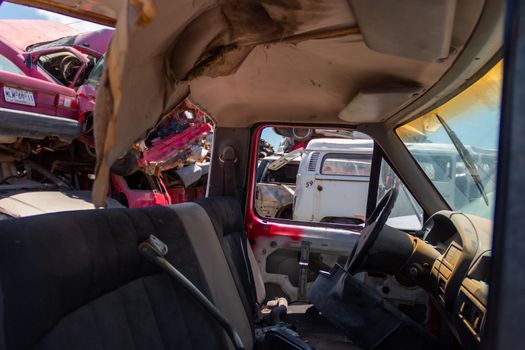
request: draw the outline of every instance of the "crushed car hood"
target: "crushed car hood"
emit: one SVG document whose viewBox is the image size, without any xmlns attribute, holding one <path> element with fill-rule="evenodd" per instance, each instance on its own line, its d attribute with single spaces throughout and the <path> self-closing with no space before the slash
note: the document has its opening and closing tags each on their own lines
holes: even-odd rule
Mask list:
<svg viewBox="0 0 525 350">
<path fill-rule="evenodd" d="M 25 51 L 27 46 L 36 42 L 50 41 L 62 37 L 79 34 L 79 31 L 68 25 L 61 23 L 48 20 L 0 20 L 0 38 L 7 41 L 21 52 Z"/>
<path fill-rule="evenodd" d="M 261 121 L 280 121 L 361 125 L 386 121 L 400 115 L 432 89 L 447 74 L 453 74 L 456 82 L 461 74 L 472 74 L 501 49 L 503 0 L 457 2 L 453 0 L 423 1 L 311 0 L 282 1 L 278 0 L 132 0 L 128 1 L 102 0 L 23 0 L 18 2 L 30 4 L 105 24 L 116 21 L 116 31 L 107 54 L 106 70 L 98 92 L 95 116 L 95 135 L 98 159 L 94 198 L 96 205 L 102 205 L 107 190 L 110 165 L 127 151 L 132 143 L 140 139 L 169 111 L 187 97 L 214 117 L 218 127 L 246 127 Z M 469 42 L 478 46 L 469 58 L 460 56 Z M 473 32 L 488 21 L 488 27 L 480 31 L 486 36 L 476 41 Z M 450 68 L 459 60 L 466 66 L 455 71 Z M 427 108 L 433 100 L 425 97 Z"/>
</svg>

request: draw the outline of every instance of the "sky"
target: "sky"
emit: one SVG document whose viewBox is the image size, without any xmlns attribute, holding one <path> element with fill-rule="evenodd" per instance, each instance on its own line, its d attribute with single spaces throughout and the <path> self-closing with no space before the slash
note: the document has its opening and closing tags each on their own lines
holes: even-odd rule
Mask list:
<svg viewBox="0 0 525 350">
<path fill-rule="evenodd" d="M 97 24 L 62 15 L 47 11 L 1 1 L 0 1 L 0 19 L 41 19 L 50 20 L 66 24 L 82 32 L 94 31 L 105 27 Z"/>
<path fill-rule="evenodd" d="M 279 145 L 283 139 L 283 137 L 275 133 L 271 127 L 264 128 L 261 134 L 261 139 L 262 139 L 271 144 L 275 151 L 277 151 Z"/>
</svg>

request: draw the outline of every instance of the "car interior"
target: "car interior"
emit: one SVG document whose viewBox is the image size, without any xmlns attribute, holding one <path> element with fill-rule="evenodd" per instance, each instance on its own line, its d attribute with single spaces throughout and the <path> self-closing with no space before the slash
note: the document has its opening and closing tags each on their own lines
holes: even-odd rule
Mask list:
<svg viewBox="0 0 525 350">
<path fill-rule="evenodd" d="M 48 214 L 0 222 L 1 349 L 466 349 L 503 348 L 492 328 L 503 309 L 495 312 L 494 269 L 500 222 L 493 219 L 501 214 L 502 142 L 508 74 L 507 62 L 514 64 L 514 51 L 504 51 L 504 34 L 519 32 L 504 25 L 506 5 L 502 0 L 373 1 L 359 0 L 315 1 L 113 1 L 24 0 L 19 2 L 116 27 L 107 55 L 93 118 L 97 160 L 92 200 L 99 209 Z M 164 119 L 170 110 L 188 99 L 208 114 L 215 125 L 206 199 L 172 205 L 141 208 L 105 208 L 111 165 Z M 58 66 L 72 65 L 65 57 Z M 322 211 L 333 204 L 330 216 Z"/>
<path fill-rule="evenodd" d="M 64 51 L 53 52 L 39 56 L 36 63 L 40 67 L 50 74 L 54 80 L 66 86 L 79 87 L 84 81 L 95 65 L 97 60 L 92 56 L 86 55 L 87 59 L 89 60 L 86 67 L 77 78 L 77 74 L 83 63 L 79 58 L 69 51 L 64 50 Z"/>
</svg>

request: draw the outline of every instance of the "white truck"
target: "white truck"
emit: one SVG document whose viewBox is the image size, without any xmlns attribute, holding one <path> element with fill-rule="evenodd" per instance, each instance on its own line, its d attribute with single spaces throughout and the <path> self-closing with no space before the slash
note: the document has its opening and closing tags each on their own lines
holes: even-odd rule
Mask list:
<svg viewBox="0 0 525 350">
<path fill-rule="evenodd" d="M 368 139 L 348 139 L 323 138 L 310 141 L 302 155 L 297 176 L 293 208 L 293 219 L 300 221 L 341 223 L 352 224 L 360 224 L 364 222 L 366 213 L 366 207 L 373 149 L 373 141 Z"/>
</svg>

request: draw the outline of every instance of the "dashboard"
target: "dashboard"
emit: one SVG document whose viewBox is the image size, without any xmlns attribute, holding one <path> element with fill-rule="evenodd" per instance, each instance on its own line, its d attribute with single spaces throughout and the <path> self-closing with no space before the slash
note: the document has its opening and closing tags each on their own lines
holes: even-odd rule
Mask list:
<svg viewBox="0 0 525 350">
<path fill-rule="evenodd" d="M 488 283 L 491 254 L 492 221 L 462 213 L 447 211 L 440 211 L 432 216 L 425 224 L 421 232 L 424 241 L 432 245 L 440 254 L 431 267 L 431 292 L 435 303 L 450 325 L 452 330 L 466 349 L 476 349 L 480 347 L 480 342 L 485 324 L 488 292 Z"/>
</svg>

